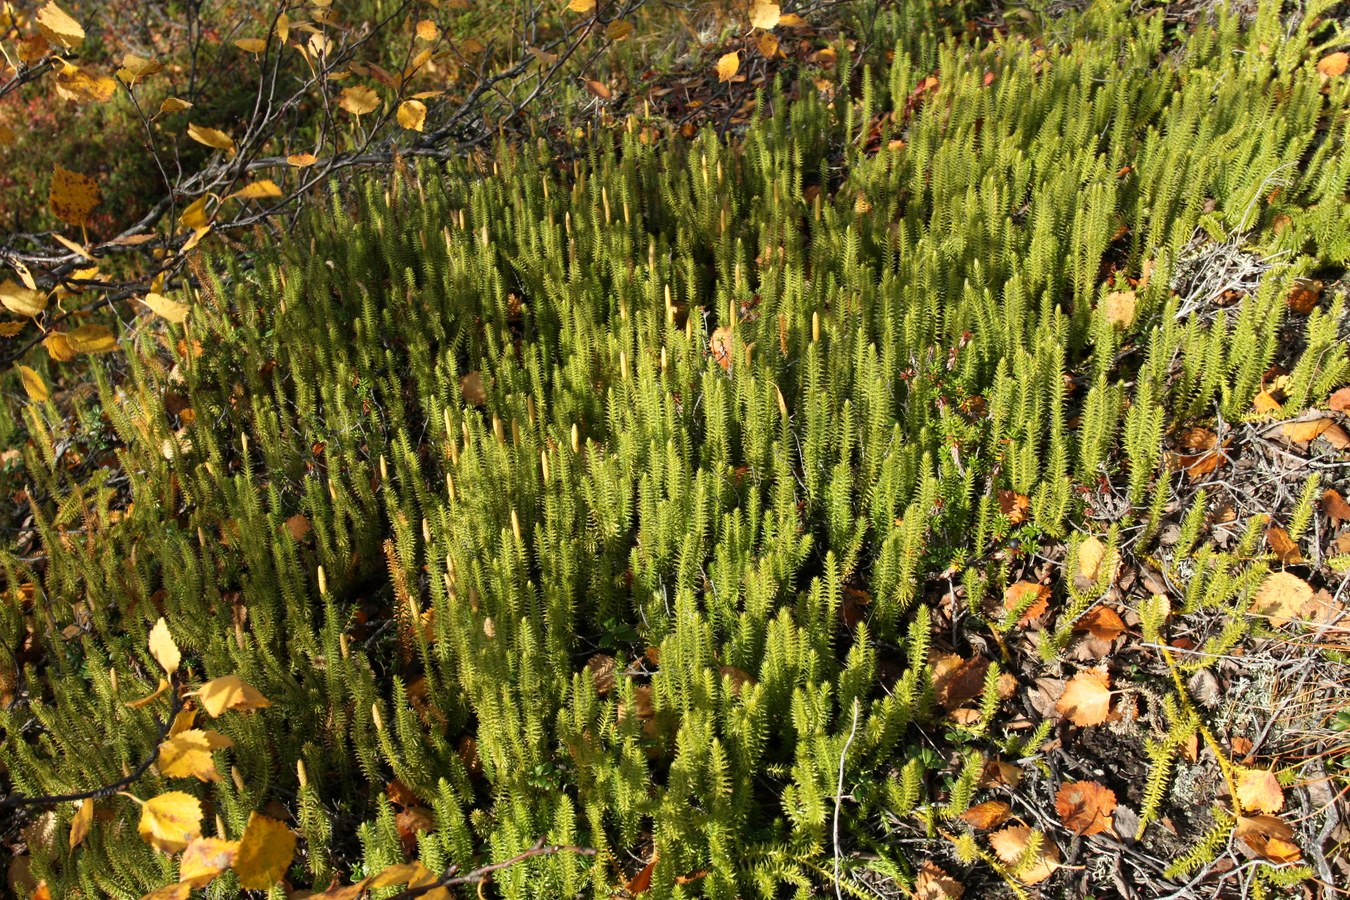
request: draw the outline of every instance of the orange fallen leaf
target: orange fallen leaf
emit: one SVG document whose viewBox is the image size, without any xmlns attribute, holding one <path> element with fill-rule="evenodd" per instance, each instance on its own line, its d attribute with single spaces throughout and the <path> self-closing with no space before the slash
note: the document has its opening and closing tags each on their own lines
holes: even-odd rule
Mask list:
<svg viewBox="0 0 1350 900">
<path fill-rule="evenodd" d="M 629 896 L 636 896 L 646 891 L 650 888 L 653 872 L 658 860 L 657 854 L 654 853 L 652 858 L 625 886 L 625 890 Z"/>
<path fill-rule="evenodd" d="M 1333 523 L 1339 524 L 1350 520 L 1350 503 L 1347 503 L 1340 493 L 1334 489 L 1327 489 L 1322 496 L 1321 503 L 1324 513 Z"/>
<path fill-rule="evenodd" d="M 1016 525 L 1023 523 L 1028 519 L 1030 510 L 1029 497 L 1011 490 L 999 490 L 997 498 L 1000 511 L 1007 516 L 1011 524 Z"/>
<path fill-rule="evenodd" d="M 1333 411 L 1342 412 L 1350 412 L 1350 387 L 1343 387 L 1335 391 L 1329 398 L 1327 407 Z"/>
<path fill-rule="evenodd" d="M 1347 69 L 1347 65 L 1350 61 L 1350 54 L 1344 51 L 1336 51 L 1322 58 L 1317 65 L 1318 72 L 1325 77 L 1334 77 L 1342 75 Z"/>
<path fill-rule="evenodd" d="M 1253 614 L 1266 617 L 1274 627 L 1281 627 L 1297 616 L 1299 612 L 1313 596 L 1313 589 L 1303 580 L 1288 572 L 1276 572 L 1268 576 L 1262 583 L 1257 592 L 1250 610 Z"/>
<path fill-rule="evenodd" d="M 1323 286 L 1322 281 L 1310 280 L 1299 280 L 1290 290 L 1286 297 L 1286 304 L 1293 313 L 1304 315 L 1311 313 L 1316 307 L 1321 297 Z"/>
<path fill-rule="evenodd" d="M 1242 769 L 1239 773 L 1236 787 L 1237 795 L 1236 799 L 1242 809 L 1268 813 L 1278 812 L 1284 805 L 1285 801 L 1282 788 L 1273 771 L 1261 769 Z"/>
<path fill-rule="evenodd" d="M 1083 727 L 1094 726 L 1105 722 L 1109 715 L 1111 694 L 1109 674 L 1103 669 L 1088 669 L 1079 672 L 1068 682 L 1062 695 L 1055 705 L 1055 710 L 1060 716 L 1068 718 L 1073 724 Z"/>
<path fill-rule="evenodd" d="M 1074 631 L 1089 631 L 1093 636 L 1106 641 L 1112 641 L 1125 631 L 1125 624 L 1119 614 L 1109 607 L 1103 605 L 1099 605 L 1094 607 L 1074 624 Z"/>
<path fill-rule="evenodd" d="M 295 514 L 285 520 L 285 526 L 293 539 L 297 541 L 301 540 L 308 534 L 311 529 L 311 525 L 309 520 L 304 514 Z"/>
<path fill-rule="evenodd" d="M 1025 626 L 1045 614 L 1049 607 L 1050 590 L 1048 586 L 1028 581 L 1018 581 L 1005 590 L 1003 600 L 1003 613 L 1010 614 L 1027 603 L 1024 610 L 1018 621 L 1018 625 Z"/>
<path fill-rule="evenodd" d="M 1289 422 L 1282 424 L 1281 433 L 1289 440 L 1296 443 L 1304 443 L 1312 441 L 1323 433 L 1332 423 L 1331 419 L 1323 418 Z"/>
<path fill-rule="evenodd" d="M 732 329 L 727 326 L 722 326 L 714 331 L 709 341 L 709 349 L 714 359 L 725 371 L 731 367 L 733 343 Z"/>
<path fill-rule="evenodd" d="M 1266 540 L 1272 551 L 1281 562 L 1287 565 L 1294 565 L 1303 561 L 1303 556 L 1298 546 L 1292 539 L 1287 530 L 1279 526 L 1272 525 L 1267 527 Z"/>
<path fill-rule="evenodd" d="M 920 868 L 914 887 L 914 900 L 960 900 L 964 893 L 964 885 L 952 878 L 942 869 L 930 861 L 925 861 Z"/>
<path fill-rule="evenodd" d="M 1060 854 L 1057 845 L 1046 836 L 1025 825 L 1015 825 L 990 835 L 990 844 L 998 858 L 1011 869 L 1011 873 L 1020 881 L 1030 886 L 1048 880 L 1060 866 Z M 1029 859 L 1023 859 L 1031 845 L 1033 834 L 1040 837 L 1039 851 Z"/>
<path fill-rule="evenodd" d="M 1062 785 L 1056 793 L 1056 811 L 1065 826 L 1081 835 L 1092 835 L 1107 831 L 1113 826 L 1112 815 L 1118 802 L 1113 791 L 1094 781 L 1079 781 Z"/>
<path fill-rule="evenodd" d="M 994 800 L 982 803 L 972 807 L 959 817 L 976 829 L 985 830 L 996 828 L 1008 820 L 1012 814 L 1012 808 L 1007 802 Z"/>
<path fill-rule="evenodd" d="M 1289 824 L 1278 818 L 1266 814 L 1252 817 L 1239 816 L 1235 830 L 1235 835 L 1244 846 L 1257 856 L 1278 863 L 1288 863 L 1297 861 L 1302 858 L 1301 850 L 1293 841 L 1293 829 Z"/>
</svg>

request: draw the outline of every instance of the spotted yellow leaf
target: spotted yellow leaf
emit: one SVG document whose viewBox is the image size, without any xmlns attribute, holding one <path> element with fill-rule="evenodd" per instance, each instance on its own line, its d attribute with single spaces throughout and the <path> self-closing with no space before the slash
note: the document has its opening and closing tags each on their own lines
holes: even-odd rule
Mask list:
<svg viewBox="0 0 1350 900">
<path fill-rule="evenodd" d="M 57 164 L 54 169 L 50 187 L 49 200 L 53 213 L 62 221 L 68 224 L 78 226 L 86 225 L 93 210 L 102 201 L 101 191 L 96 181 L 88 176 L 68 170 Z"/>
<path fill-rule="evenodd" d="M 399 123 L 403 128 L 420 132 L 423 131 L 427 110 L 426 105 L 418 100 L 407 100 L 400 104 L 397 111 L 397 118 Z"/>
</svg>

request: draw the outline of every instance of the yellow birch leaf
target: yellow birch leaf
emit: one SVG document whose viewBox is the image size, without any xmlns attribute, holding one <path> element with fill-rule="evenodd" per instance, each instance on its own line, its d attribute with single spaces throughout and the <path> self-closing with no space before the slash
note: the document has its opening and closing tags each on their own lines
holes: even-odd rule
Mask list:
<svg viewBox="0 0 1350 900">
<path fill-rule="evenodd" d="M 86 225 L 93 210 L 101 201 L 101 192 L 97 182 L 85 175 L 68 170 L 58 164 L 54 166 L 50 188 L 49 202 L 53 212 L 61 221 L 74 226 L 82 226 Z"/>
<path fill-rule="evenodd" d="M 163 742 L 158 750 L 158 763 L 161 774 L 167 777 L 194 777 L 202 781 L 217 781 L 222 778 L 216 770 L 212 752 L 211 743 L 203 731 L 191 728 Z"/>
<path fill-rule="evenodd" d="M 160 294 L 151 292 L 140 301 L 156 314 L 173 323 L 180 324 L 186 320 L 189 310 L 187 305 L 170 299 Z"/>
<path fill-rule="evenodd" d="M 59 234 L 52 234 L 53 239 L 60 243 L 68 249 L 89 261 L 94 261 L 87 249 L 79 244 Z M 94 272 L 98 271 L 95 266 Z"/>
<path fill-rule="evenodd" d="M 750 22 L 752 27 L 765 30 L 770 30 L 778 24 L 781 18 L 781 9 L 779 4 L 762 0 L 754 0 L 749 10 Z"/>
<path fill-rule="evenodd" d="M 407 100 L 400 104 L 397 111 L 397 120 L 403 128 L 419 132 L 423 131 L 427 108 L 425 104 L 417 100 Z"/>
<path fill-rule="evenodd" d="M 200 825 L 203 814 L 200 802 L 192 795 L 179 791 L 172 791 L 152 798 L 142 803 L 142 814 L 138 827 L 138 831 L 143 840 L 163 852 L 172 853 L 184 850 L 192 840 L 200 836 Z"/>
<path fill-rule="evenodd" d="M 23 386 L 30 399 L 36 402 L 46 402 L 49 398 L 49 393 L 44 381 L 36 371 L 24 365 L 18 365 Z"/>
<path fill-rule="evenodd" d="M 107 103 L 116 92 L 116 82 L 110 77 L 95 74 L 67 62 L 63 63 L 55 78 L 55 89 L 58 97 L 69 102 L 84 102 Z"/>
<path fill-rule="evenodd" d="M 121 80 L 129 85 L 133 85 L 138 81 L 158 73 L 163 70 L 163 65 L 157 61 L 129 53 L 123 57 L 122 66 L 116 73 Z"/>
<path fill-rule="evenodd" d="M 796 28 L 805 26 L 807 23 L 803 17 L 796 13 L 790 13 L 781 15 L 777 23 L 779 26 Z"/>
<path fill-rule="evenodd" d="M 225 198 L 249 200 L 282 197 L 282 191 L 276 183 L 269 179 L 263 179 L 247 185 Z"/>
<path fill-rule="evenodd" d="M 171 738 L 194 727 L 197 711 L 195 708 L 188 707 L 180 710 L 176 715 L 167 735 Z"/>
<path fill-rule="evenodd" d="M 777 37 L 773 33 L 765 31 L 756 40 L 756 46 L 762 56 L 767 59 L 774 59 L 779 53 L 779 42 Z"/>
<path fill-rule="evenodd" d="M 10 281 L 0 283 L 0 302 L 5 308 L 18 315 L 35 317 L 45 309 L 49 298 L 46 293 L 30 289 Z"/>
<path fill-rule="evenodd" d="M 99 325 L 84 325 L 64 333 L 69 348 L 77 354 L 93 354 L 111 352 L 115 350 L 117 346 L 115 337 L 107 326 Z"/>
<path fill-rule="evenodd" d="M 596 5 L 596 0 L 571 0 L 566 8 L 571 11 L 584 14 L 594 9 Z"/>
<path fill-rule="evenodd" d="M 267 45 L 267 40 L 258 38 L 243 38 L 235 41 L 235 46 L 247 53 L 257 55 L 265 52 Z"/>
<path fill-rule="evenodd" d="M 6 321 L 0 323 L 0 337 L 6 338 L 10 338 L 15 336 L 24 330 L 26 323 L 21 321 Z"/>
<path fill-rule="evenodd" d="M 364 883 L 367 888 L 374 889 L 393 886 L 406 883 L 417 876 L 422 867 L 420 863 L 409 863 L 393 864 L 386 867 L 378 873 L 366 879 Z"/>
<path fill-rule="evenodd" d="M 227 134 L 219 130 L 190 123 L 187 128 L 187 134 L 193 140 L 209 147 L 230 153 L 234 152 L 234 142 Z"/>
<path fill-rule="evenodd" d="M 1250 610 L 1252 614 L 1266 617 L 1274 627 L 1284 626 L 1299 615 L 1299 611 L 1312 599 L 1315 593 L 1309 584 L 1291 573 L 1282 571 L 1269 574 L 1258 588 Z"/>
<path fill-rule="evenodd" d="M 284 44 L 288 41 L 291 25 L 289 18 L 285 13 L 281 13 L 278 17 L 276 23 L 276 29 L 278 37 L 281 43 Z"/>
<path fill-rule="evenodd" d="M 726 82 L 733 78 L 738 71 L 740 63 L 738 51 L 734 51 L 721 56 L 716 65 L 716 72 L 720 82 Z"/>
<path fill-rule="evenodd" d="M 634 30 L 634 26 L 626 20 L 619 19 L 610 22 L 606 29 L 606 36 L 609 40 L 617 42 L 628 38 Z"/>
<path fill-rule="evenodd" d="M 79 808 L 72 820 L 69 836 L 69 847 L 73 850 L 87 837 L 93 820 L 94 806 L 92 798 L 86 798 L 80 802 Z"/>
<path fill-rule="evenodd" d="M 270 887 L 283 877 L 292 860 L 296 843 L 296 834 L 283 823 L 255 812 L 251 814 L 239 846 L 234 868 L 241 887 L 247 890 L 262 890 Z"/>
<path fill-rule="evenodd" d="M 339 95 L 338 104 L 340 108 L 352 115 L 358 117 L 374 111 L 380 106 L 380 99 L 378 94 L 371 88 L 361 85 L 345 88 Z"/>
<path fill-rule="evenodd" d="M 64 332 L 51 332 L 44 338 L 43 343 L 53 360 L 59 362 L 67 362 L 73 360 L 78 354 L 71 346 Z"/>
<path fill-rule="evenodd" d="M 226 840 L 220 838 L 198 837 L 191 841 L 184 851 L 180 860 L 179 882 L 192 887 L 203 887 L 234 864 L 239 848 L 239 842 Z"/>
<path fill-rule="evenodd" d="M 205 209 L 211 195 L 203 195 L 184 209 L 179 218 L 179 222 L 187 228 L 195 229 L 205 227 L 209 222 Z"/>
<path fill-rule="evenodd" d="M 258 690 L 234 675 L 228 675 L 210 681 L 202 685 L 198 693 L 203 708 L 213 717 L 217 717 L 228 709 L 253 709 L 270 707 L 270 703 Z"/>
<path fill-rule="evenodd" d="M 149 649 L 152 655 L 160 664 L 168 674 L 172 675 L 178 668 L 181 662 L 181 654 L 169 631 L 166 620 L 161 616 L 152 629 L 149 636 Z"/>
<path fill-rule="evenodd" d="M 179 882 L 160 887 L 140 898 L 140 900 L 189 900 L 192 888 L 189 883 Z"/>
<path fill-rule="evenodd" d="M 441 33 L 440 29 L 434 21 L 425 19 L 418 22 L 416 26 L 416 33 L 418 38 L 424 41 L 433 42 L 439 39 Z"/>
<path fill-rule="evenodd" d="M 1013 825 L 990 836 L 990 844 L 1001 861 L 1010 868 L 1012 874 L 1024 884 L 1036 884 L 1049 878 L 1061 864 L 1059 849 L 1051 839 L 1025 825 Z M 1029 859 L 1024 859 L 1031 844 L 1033 835 L 1041 835 L 1040 851 Z"/>
<path fill-rule="evenodd" d="M 192 236 L 186 241 L 180 249 L 180 253 L 185 254 L 197 246 L 200 242 L 211 230 L 212 226 L 208 225 L 203 227 L 194 229 Z"/>
<path fill-rule="evenodd" d="M 191 108 L 194 104 L 176 97 L 168 97 L 161 102 L 160 107 L 160 113 L 168 114 L 185 110 Z"/>
<path fill-rule="evenodd" d="M 78 22 L 63 10 L 54 2 L 49 2 L 37 13 L 36 22 L 40 31 L 51 43 L 60 45 L 68 49 L 78 47 L 85 37 L 85 32 Z"/>
<path fill-rule="evenodd" d="M 319 160 L 314 154 L 306 153 L 300 154 L 293 154 L 287 157 L 287 161 L 290 166 L 298 168 L 305 168 L 313 165 Z"/>
</svg>

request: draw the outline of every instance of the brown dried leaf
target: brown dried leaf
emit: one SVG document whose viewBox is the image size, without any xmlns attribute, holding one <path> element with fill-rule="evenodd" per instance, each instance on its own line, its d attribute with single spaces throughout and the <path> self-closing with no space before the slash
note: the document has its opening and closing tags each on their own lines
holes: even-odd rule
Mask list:
<svg viewBox="0 0 1350 900">
<path fill-rule="evenodd" d="M 606 654 L 595 654 L 587 660 L 586 667 L 590 672 L 593 684 L 597 694 L 604 697 L 613 689 L 615 682 L 615 671 L 616 661 L 613 656 Z"/>
<path fill-rule="evenodd" d="M 1112 827 L 1112 816 L 1117 804 L 1115 792 L 1094 781 L 1079 781 L 1062 785 L 1056 794 L 1056 811 L 1065 826 L 1081 835 L 1091 835 L 1104 832 Z"/>
<path fill-rule="evenodd" d="M 1136 292 L 1132 291 L 1118 291 L 1109 293 L 1105 302 L 1105 310 L 1108 323 L 1128 328 L 1134 323 L 1136 315 Z"/>
<path fill-rule="evenodd" d="M 1312 280 L 1308 281 L 1300 280 L 1290 290 L 1286 297 L 1286 304 L 1291 311 L 1297 314 L 1305 315 L 1311 313 L 1320 300 L 1324 284 L 1320 281 Z"/>
<path fill-rule="evenodd" d="M 1350 387 L 1342 387 L 1333 393 L 1328 400 L 1328 406 L 1330 410 L 1340 412 L 1350 412 Z"/>
<path fill-rule="evenodd" d="M 481 372 L 477 371 L 472 371 L 463 376 L 460 381 L 461 391 L 466 403 L 476 407 L 481 407 L 485 405 L 487 396 Z"/>
<path fill-rule="evenodd" d="M 1321 503 L 1324 513 L 1333 523 L 1339 524 L 1350 520 L 1350 503 L 1347 503 L 1340 493 L 1333 489 L 1327 489 L 1322 496 Z"/>
<path fill-rule="evenodd" d="M 989 660 L 978 654 L 968 660 L 962 661 L 939 678 L 935 669 L 934 676 L 935 692 L 939 703 L 949 712 L 962 706 L 979 696 L 983 690 L 985 677 L 989 667 Z"/>
</svg>

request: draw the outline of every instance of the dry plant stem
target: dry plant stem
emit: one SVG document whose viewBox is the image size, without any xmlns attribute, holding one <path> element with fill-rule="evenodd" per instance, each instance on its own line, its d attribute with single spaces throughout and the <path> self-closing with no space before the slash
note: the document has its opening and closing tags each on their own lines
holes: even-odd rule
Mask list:
<svg viewBox="0 0 1350 900">
<path fill-rule="evenodd" d="M 563 853 L 572 853 L 589 856 L 594 856 L 598 852 L 594 849 L 570 845 L 546 845 L 542 837 L 531 848 L 506 860 L 481 867 L 457 876 L 458 867 L 453 865 L 447 869 L 440 879 L 430 884 L 407 889 L 387 899 L 390 900 L 413 900 L 439 888 L 482 883 L 490 878 L 492 874 L 511 867 L 532 858 Z"/>
<path fill-rule="evenodd" d="M 855 697 L 852 707 L 852 723 L 850 732 L 840 755 L 833 822 L 833 834 L 834 854 L 833 865 L 834 883 L 837 900 L 842 900 L 842 890 L 840 880 L 840 871 L 842 856 L 840 837 L 840 822 L 846 760 L 848 751 L 856 735 L 861 702 Z"/>
</svg>

